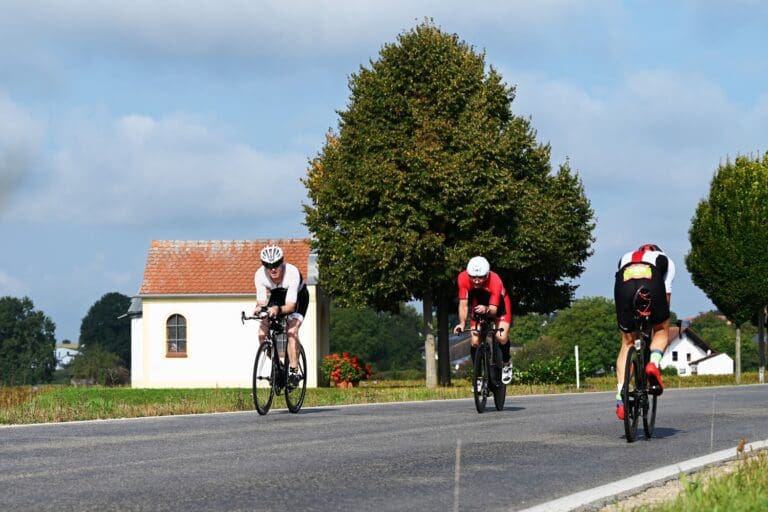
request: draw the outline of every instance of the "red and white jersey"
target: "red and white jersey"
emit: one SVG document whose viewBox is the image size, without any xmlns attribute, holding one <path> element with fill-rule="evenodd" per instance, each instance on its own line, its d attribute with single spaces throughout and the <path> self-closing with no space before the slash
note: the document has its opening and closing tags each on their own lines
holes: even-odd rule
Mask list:
<svg viewBox="0 0 768 512">
<path fill-rule="evenodd" d="M 459 274 L 457 280 L 459 300 L 469 300 L 474 304 L 491 305 L 496 306 L 500 317 L 506 312 L 505 299 L 507 294 L 501 279 L 495 272 L 491 271 L 486 281 L 483 286 L 476 288 L 473 285 L 471 279 L 465 269 Z"/>
<path fill-rule="evenodd" d="M 655 266 L 658 271 L 662 276 L 665 284 L 666 293 L 671 293 L 672 289 L 672 284 L 675 274 L 675 266 L 673 262 L 664 252 L 658 251 L 630 251 L 623 255 L 619 261 L 618 268 L 622 269 L 634 264 L 647 264 Z"/>
</svg>

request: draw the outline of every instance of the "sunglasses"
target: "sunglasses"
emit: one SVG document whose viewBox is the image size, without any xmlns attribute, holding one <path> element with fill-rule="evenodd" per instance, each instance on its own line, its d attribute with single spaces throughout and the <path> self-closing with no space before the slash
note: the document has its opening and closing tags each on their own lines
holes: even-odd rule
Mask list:
<svg viewBox="0 0 768 512">
<path fill-rule="evenodd" d="M 271 270 L 279 268 L 283 263 L 282 259 L 279 261 L 274 263 L 270 263 L 262 262 L 263 266 L 268 269 Z"/>
</svg>

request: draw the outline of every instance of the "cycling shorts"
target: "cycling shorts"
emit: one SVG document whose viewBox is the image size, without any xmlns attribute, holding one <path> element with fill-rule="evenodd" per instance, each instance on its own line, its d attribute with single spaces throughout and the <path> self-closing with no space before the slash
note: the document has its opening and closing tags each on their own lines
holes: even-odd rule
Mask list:
<svg viewBox="0 0 768 512">
<path fill-rule="evenodd" d="M 651 313 L 649 318 L 652 325 L 659 324 L 670 318 L 669 305 L 666 296 L 666 290 L 663 278 L 655 266 L 645 263 L 629 263 L 616 272 L 615 277 L 614 296 L 617 320 L 620 330 L 627 333 L 636 331 L 639 327 L 635 319 L 634 297 L 636 292 L 640 287 L 644 286 L 651 292 Z"/>
</svg>

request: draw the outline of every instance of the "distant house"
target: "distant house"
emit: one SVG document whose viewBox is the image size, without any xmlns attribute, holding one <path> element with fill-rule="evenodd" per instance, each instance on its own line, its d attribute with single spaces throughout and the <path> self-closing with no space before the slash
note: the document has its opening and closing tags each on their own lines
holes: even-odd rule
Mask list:
<svg viewBox="0 0 768 512">
<path fill-rule="evenodd" d="M 307 385 L 315 388 L 319 381 L 319 363 L 329 348 L 329 302 L 317 283 L 317 270 L 307 239 L 292 240 L 190 241 L 155 240 L 151 242 L 139 294 L 132 300 L 128 314 L 131 318 L 131 386 L 138 388 L 251 387 L 253 362 L 258 344 L 258 326 L 256 321 L 241 323 L 241 311 L 252 314 L 255 304 L 254 272 L 260 265 L 260 250 L 269 243 L 276 243 L 283 248 L 286 261 L 296 265 L 304 277 L 310 294 L 310 303 L 306 319 L 300 330 L 300 337 L 307 356 Z"/>
<path fill-rule="evenodd" d="M 79 345 L 75 343 L 57 343 L 55 347 L 56 369 L 61 369 L 71 363 L 74 357 L 80 354 L 79 349 Z"/>
<path fill-rule="evenodd" d="M 704 375 L 733 374 L 734 370 L 733 360 L 727 354 L 714 352 L 692 328 L 675 326 L 670 328 L 669 338 L 670 342 L 662 359 L 661 368 L 675 367 L 681 376 L 700 374 Z"/>
</svg>

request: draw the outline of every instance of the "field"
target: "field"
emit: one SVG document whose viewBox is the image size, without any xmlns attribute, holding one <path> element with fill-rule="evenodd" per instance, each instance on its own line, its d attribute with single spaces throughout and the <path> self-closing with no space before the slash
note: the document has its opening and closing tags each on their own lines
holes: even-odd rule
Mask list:
<svg viewBox="0 0 768 512">
<path fill-rule="evenodd" d="M 0 424 L 21 424 L 168 415 L 253 410 L 250 389 L 227 388 L 207 389 L 133 389 L 125 387 L 78 387 L 53 385 L 49 386 L 0 387 Z M 465 380 L 454 380 L 451 386 L 428 389 L 422 380 L 374 380 L 362 382 L 357 388 L 320 388 L 307 390 L 305 407 L 403 401 L 471 398 L 471 384 Z M 559 385 L 510 385 L 507 392 L 511 396 L 554 393 L 606 391 L 616 390 L 614 377 L 587 378 L 578 391 L 573 384 Z M 714 386 L 734 384 L 734 376 L 664 377 L 667 388 Z M 741 378 L 744 384 L 757 383 L 757 373 L 744 373 Z M 284 400 L 274 401 L 274 408 L 285 407 Z"/>
</svg>

